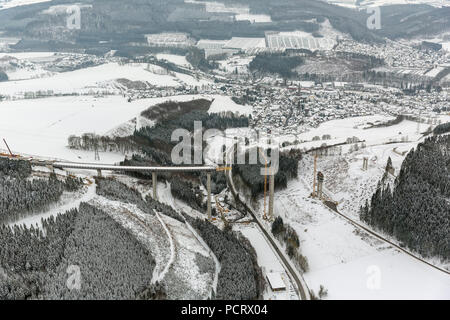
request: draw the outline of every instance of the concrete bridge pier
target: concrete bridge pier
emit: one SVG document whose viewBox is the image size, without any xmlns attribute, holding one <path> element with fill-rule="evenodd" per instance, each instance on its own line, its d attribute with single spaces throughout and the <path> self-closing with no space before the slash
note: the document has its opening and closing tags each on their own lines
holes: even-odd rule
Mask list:
<svg viewBox="0 0 450 320">
<path fill-rule="evenodd" d="M 323 200 L 323 190 L 324 176 L 322 172 L 319 172 L 317 175 L 318 184 L 317 191 L 318 198 L 319 200 Z"/>
<path fill-rule="evenodd" d="M 101 178 L 102 176 L 102 170 L 98 169 L 97 170 L 97 176 Z"/>
<path fill-rule="evenodd" d="M 273 220 L 274 216 L 274 186 L 275 174 L 273 174 L 272 171 L 269 177 L 269 215 L 268 219 L 271 220 Z"/>
<path fill-rule="evenodd" d="M 154 200 L 158 200 L 157 197 L 157 174 L 156 172 L 152 172 L 152 184 L 153 194 L 153 198 Z"/>
<path fill-rule="evenodd" d="M 363 170 L 366 171 L 368 170 L 368 159 L 369 158 L 365 157 L 363 159 Z"/>
<path fill-rule="evenodd" d="M 209 172 L 207 172 L 207 209 L 208 218 L 211 222 L 212 221 L 211 206 L 211 173 Z"/>
</svg>

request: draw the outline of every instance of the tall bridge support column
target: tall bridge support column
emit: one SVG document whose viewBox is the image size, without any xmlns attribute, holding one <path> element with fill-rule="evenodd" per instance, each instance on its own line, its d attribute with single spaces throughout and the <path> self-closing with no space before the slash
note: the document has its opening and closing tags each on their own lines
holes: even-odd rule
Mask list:
<svg viewBox="0 0 450 320">
<path fill-rule="evenodd" d="M 152 172 L 152 181 L 153 195 L 153 199 L 156 200 L 157 200 L 157 174 L 156 172 Z"/>
<path fill-rule="evenodd" d="M 324 176 L 322 172 L 319 172 L 317 176 L 318 184 L 317 192 L 318 198 L 319 200 L 323 200 L 323 188 Z"/>
<path fill-rule="evenodd" d="M 212 219 L 211 210 L 211 174 L 209 171 L 207 174 L 207 210 L 208 218 L 211 222 Z"/>
<path fill-rule="evenodd" d="M 270 176 L 269 177 L 269 215 L 268 219 L 271 220 L 273 219 L 274 215 L 274 185 L 275 175 L 271 172 Z"/>
<path fill-rule="evenodd" d="M 97 173 L 98 177 L 100 177 L 101 179 L 102 175 L 102 170 L 101 169 L 97 169 Z"/>
<path fill-rule="evenodd" d="M 363 159 L 363 170 L 366 171 L 368 170 L 368 159 L 369 158 L 365 157 Z"/>
</svg>

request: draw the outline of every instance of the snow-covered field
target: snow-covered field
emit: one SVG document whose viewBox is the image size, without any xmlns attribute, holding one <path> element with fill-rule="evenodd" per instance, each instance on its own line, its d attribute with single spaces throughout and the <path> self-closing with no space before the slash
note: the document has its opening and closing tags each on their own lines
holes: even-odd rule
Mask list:
<svg viewBox="0 0 450 320">
<path fill-rule="evenodd" d="M 236 14 L 235 17 L 237 21 L 249 21 L 252 23 L 265 23 L 272 22 L 272 20 L 270 16 L 269 15 L 261 14 Z"/>
<path fill-rule="evenodd" d="M 50 2 L 52 0 L 5 0 L 7 1 L 4 0 L 0 1 L 0 10 L 2 10 L 20 6 L 28 5 L 38 3 L 46 2 Z"/>
<path fill-rule="evenodd" d="M 308 198 L 312 188 L 303 179 L 304 175 L 313 174 L 300 169 L 301 175 L 299 180 L 290 181 L 287 189 L 276 193 L 275 208 L 275 214 L 279 215 L 297 231 L 301 242 L 300 246 L 302 252 L 308 259 L 310 271 L 304 274 L 309 287 L 317 294 L 320 284 L 328 290 L 328 299 L 450 299 L 450 277 L 446 274 L 436 270 L 426 265 L 359 230 L 319 202 Z"/>
<path fill-rule="evenodd" d="M 39 59 L 48 58 L 46 59 L 54 58 L 55 56 L 55 52 L 9 52 L 7 53 L 0 53 L 0 59 L 6 56 L 9 56 L 14 57 L 18 59 L 22 59 L 32 61 Z"/>
<path fill-rule="evenodd" d="M 433 69 L 426 73 L 425 76 L 431 77 L 433 78 L 437 76 L 441 71 L 445 70 L 445 67 L 437 67 Z"/>
<path fill-rule="evenodd" d="M 251 14 L 249 6 L 238 4 L 234 5 L 229 3 L 225 4 L 219 1 L 210 2 L 210 1 L 189 0 L 185 0 L 186 3 L 204 4 L 206 12 L 217 13 L 229 13 L 234 15 L 236 20 L 241 21 L 250 21 L 251 23 L 270 22 L 272 21 L 270 15 L 260 14 Z"/>
<path fill-rule="evenodd" d="M 250 71 L 248 69 L 250 62 L 255 58 L 252 56 L 247 57 L 237 56 L 231 56 L 225 60 L 221 60 L 217 62 L 220 64 L 220 71 L 225 73 L 232 74 L 230 73 L 246 74 Z"/>
<path fill-rule="evenodd" d="M 286 291 L 276 292 L 272 291 L 268 284 L 264 295 L 264 299 L 273 300 L 296 300 L 298 297 L 294 290 L 284 268 L 273 250 L 265 239 L 262 232 L 258 228 L 256 224 L 236 226 L 234 229 L 240 232 L 250 241 L 256 252 L 258 264 L 262 269 L 265 277 L 269 273 L 276 273 L 280 274 L 287 289 Z"/>
<path fill-rule="evenodd" d="M 245 106 L 236 104 L 231 98 L 227 96 L 215 95 L 211 97 L 215 100 L 214 101 L 210 108 L 209 113 L 218 113 L 231 111 L 231 112 L 240 114 L 241 115 L 250 115 L 252 111 L 252 107 L 250 106 Z"/>
<path fill-rule="evenodd" d="M 93 152 L 67 149 L 67 140 L 70 135 L 81 135 L 85 133 L 90 133 L 114 135 L 125 135 L 132 134 L 136 126 L 136 119 L 142 111 L 154 105 L 167 101 L 188 101 L 201 98 L 215 99 L 209 112 L 218 112 L 229 111 L 244 114 L 250 113 L 251 107 L 237 105 L 229 97 L 223 96 L 182 95 L 176 96 L 136 100 L 129 102 L 123 96 L 109 96 L 101 98 L 89 96 L 74 96 L 0 102 L 0 137 L 5 138 L 13 151 L 20 154 L 67 160 L 72 161 L 91 162 L 95 160 Z M 124 156 L 120 154 L 100 152 L 100 162 L 105 163 L 113 163 L 122 161 Z M 0 150 L 5 151 L 6 147 L 1 145 Z M 143 125 L 142 121 L 138 121 L 137 125 Z"/>
<path fill-rule="evenodd" d="M 6 101 L 0 103 L 0 136 L 6 139 L 13 151 L 22 154 L 75 161 L 90 162 L 94 161 L 94 153 L 67 149 L 67 139 L 71 134 L 79 135 L 90 132 L 104 134 L 110 130 L 137 116 L 141 112 L 151 106 L 168 100 L 181 101 L 188 101 L 197 98 L 197 96 L 189 95 L 159 98 L 153 98 L 138 100 L 129 103 L 123 96 L 110 96 L 103 98 L 97 98 L 89 96 L 77 97 L 63 97 L 28 100 Z M 100 152 L 100 158 L 103 163 L 117 162 L 123 160 L 123 155 L 117 154 Z M 6 149 L 3 145 L 0 149 Z"/>
<path fill-rule="evenodd" d="M 94 94 L 106 90 L 113 92 L 120 93 L 115 80 L 123 78 L 133 81 L 142 81 L 158 87 L 178 87 L 183 85 L 194 86 L 199 86 L 209 83 L 205 80 L 199 81 L 188 75 L 180 74 L 168 75 L 156 74 L 147 70 L 148 64 L 137 64 L 120 65 L 116 63 L 108 63 L 103 65 L 57 74 L 44 80 L 39 79 L 35 79 L 19 81 L 9 81 L 0 83 L 0 91 L 3 95 L 18 96 L 22 95 L 27 92 L 31 92 L 46 91 L 50 90 L 57 94 L 90 93 Z"/>
<path fill-rule="evenodd" d="M 447 4 L 445 0 L 364 0 L 359 2 L 355 0 L 325 0 L 330 3 L 337 5 L 351 8 L 380 6 L 395 5 L 418 4 L 425 4 L 437 7 L 441 7 Z"/>
<path fill-rule="evenodd" d="M 405 120 L 398 124 L 386 127 L 370 128 L 370 124 L 382 123 L 395 118 L 382 115 L 374 115 L 372 116 L 365 116 L 334 120 L 322 123 L 319 126 L 299 135 L 289 135 L 280 137 L 281 141 L 288 141 L 292 142 L 296 140 L 305 142 L 297 145 L 297 147 L 309 149 L 315 147 L 319 147 L 324 143 L 331 145 L 346 142 L 347 138 L 357 137 L 360 141 L 364 141 L 368 146 L 386 143 L 399 142 L 403 140 L 412 141 L 417 141 L 422 135 L 417 133 L 418 123 L 413 121 Z M 446 115 L 442 115 L 435 119 L 438 123 L 440 121 L 443 123 L 450 121 L 450 116 Z M 419 127 L 420 132 L 426 131 L 432 124 L 421 123 Z M 322 140 L 323 135 L 327 134 L 331 135 L 331 140 Z M 320 137 L 320 140 L 312 141 L 313 137 Z"/>
<path fill-rule="evenodd" d="M 25 60 L 15 57 L 11 55 L 0 55 L 0 69 L 6 73 L 10 81 L 24 80 L 38 78 L 49 77 L 55 74 L 54 73 L 44 69 L 41 65 L 33 63 L 33 62 L 27 59 Z"/>
<path fill-rule="evenodd" d="M 161 60 L 165 60 L 172 63 L 185 67 L 191 67 L 191 64 L 187 61 L 185 56 L 170 54 L 161 53 L 156 55 L 157 59 Z"/>
<path fill-rule="evenodd" d="M 450 51 L 450 42 L 444 42 L 440 43 L 442 44 L 444 50 L 449 51 Z"/>
<path fill-rule="evenodd" d="M 317 294 L 321 284 L 327 289 L 329 299 L 450 299 L 450 276 L 426 265 L 357 228 L 318 201 L 308 198 L 312 191 L 314 163 L 313 157 L 308 155 L 299 164 L 299 178 L 288 182 L 288 189 L 276 191 L 275 198 L 275 215 L 281 217 L 297 230 L 301 243 L 301 252 L 308 258 L 310 270 L 304 275 L 309 287 Z M 352 136 L 365 140 L 368 147 L 349 153 L 348 147 L 343 148 L 343 156 L 319 157 L 317 163 L 317 170 L 323 172 L 325 177 L 325 192 L 339 203 L 338 208 L 344 214 L 359 222 L 359 208 L 373 193 L 384 172 L 388 157 L 391 157 L 396 175 L 407 153 L 418 144 L 420 140 L 417 134 L 417 122 L 405 121 L 397 125 L 383 128 L 365 129 L 367 122 L 383 121 L 388 120 L 383 116 L 373 116 L 331 121 L 301 136 L 302 140 L 330 133 L 336 142 Z M 407 135 L 410 142 L 402 142 L 385 145 L 381 143 Z M 367 171 L 362 170 L 362 157 L 369 157 L 369 166 Z M 445 262 L 433 260 L 429 261 L 441 267 L 446 267 Z M 262 213 L 263 199 L 259 199 L 258 206 Z M 429 125 L 422 124 L 420 129 L 425 130 Z M 330 144 L 334 141 L 319 141 Z"/>
</svg>

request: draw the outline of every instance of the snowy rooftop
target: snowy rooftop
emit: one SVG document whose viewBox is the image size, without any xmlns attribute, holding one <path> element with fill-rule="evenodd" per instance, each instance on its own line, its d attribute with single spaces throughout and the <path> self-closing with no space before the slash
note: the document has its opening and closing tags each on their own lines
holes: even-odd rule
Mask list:
<svg viewBox="0 0 450 320">
<path fill-rule="evenodd" d="M 286 290 L 286 285 L 283 280 L 280 273 L 268 273 L 267 275 L 267 279 L 273 291 L 274 290 Z"/>
</svg>

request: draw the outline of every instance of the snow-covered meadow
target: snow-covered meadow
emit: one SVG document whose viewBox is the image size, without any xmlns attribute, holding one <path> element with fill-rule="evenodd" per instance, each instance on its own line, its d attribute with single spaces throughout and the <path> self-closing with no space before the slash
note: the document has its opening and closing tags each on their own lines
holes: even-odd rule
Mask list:
<svg viewBox="0 0 450 320">
<path fill-rule="evenodd" d="M 97 98 L 90 96 L 71 96 L 28 100 L 6 101 L 0 103 L 0 136 L 7 140 L 13 152 L 30 155 L 67 160 L 89 162 L 94 161 L 94 153 L 67 149 L 67 139 L 71 134 L 79 135 L 87 133 L 105 134 L 110 130 L 137 116 L 144 110 L 151 106 L 168 100 L 187 101 L 196 98 L 196 96 L 181 96 L 143 99 L 129 102 L 123 96 L 110 96 L 102 98 Z M 109 153 L 105 154 L 100 153 L 102 162 L 114 162 L 123 160 L 123 155 Z M 5 145 L 0 148 L 5 150 Z"/>
<path fill-rule="evenodd" d="M 311 187 L 304 177 L 308 175 L 312 176 L 312 171 L 300 170 L 301 174 L 299 179 L 289 182 L 287 189 L 276 193 L 275 206 L 275 214 L 280 216 L 296 230 L 299 236 L 302 254 L 307 257 L 310 270 L 303 275 L 309 287 L 317 294 L 321 284 L 328 290 L 327 299 L 450 299 L 450 277 L 446 274 L 430 267 L 401 252 L 389 245 L 361 231 L 318 201 L 309 198 Z"/>
<path fill-rule="evenodd" d="M 355 137 L 362 141 L 368 146 L 381 145 L 379 144 L 407 141 L 415 142 L 422 138 L 422 132 L 426 131 L 430 126 L 435 126 L 435 124 L 422 123 L 418 126 L 418 122 L 404 120 L 398 124 L 385 127 L 371 127 L 372 124 L 381 124 L 395 118 L 383 115 L 374 115 L 370 116 L 362 116 L 328 121 L 321 124 L 316 128 L 313 128 L 303 133 L 296 135 L 283 135 L 279 137 L 281 142 L 286 141 L 292 143 L 297 140 L 302 142 L 294 147 L 310 149 L 319 147 L 325 143 L 329 146 L 336 144 L 345 143 L 347 139 Z M 450 121 L 450 116 L 446 115 L 442 115 L 435 119 L 444 123 Z M 323 135 L 330 135 L 332 139 L 322 140 Z M 318 137 L 321 139 L 313 141 L 314 137 Z M 347 150 L 348 146 L 343 148 Z M 419 128 L 419 133 L 416 131 Z M 423 120 L 427 118 L 423 117 Z"/>
<path fill-rule="evenodd" d="M 90 94 L 101 93 L 104 91 L 111 91 L 120 95 L 121 91 L 115 80 L 120 79 L 127 79 L 131 81 L 142 81 L 158 87 L 178 87 L 183 85 L 192 86 L 199 86 L 210 83 L 205 80 L 197 80 L 191 76 L 177 73 L 167 75 L 155 73 L 154 68 L 150 68 L 147 64 L 136 63 L 134 64 L 120 65 L 117 63 L 107 63 L 102 65 L 68 72 L 60 73 L 44 79 L 31 79 L 20 81 L 8 81 L 0 83 L 0 93 L 4 95 L 15 96 L 20 96 L 28 92 L 40 92 L 51 91 L 55 94 Z"/>
<path fill-rule="evenodd" d="M 299 178 L 289 182 L 287 189 L 275 191 L 275 215 L 280 216 L 296 230 L 300 239 L 301 252 L 308 258 L 310 269 L 304 276 L 310 288 L 317 294 L 321 284 L 328 290 L 328 299 L 450 299 L 450 276 L 413 258 L 356 227 L 318 201 L 310 198 L 313 183 L 314 161 L 313 156 L 305 155 L 299 165 Z M 319 157 L 317 161 L 317 170 L 323 172 L 325 177 L 324 188 L 325 193 L 338 203 L 338 211 L 359 222 L 359 207 L 375 192 L 378 181 L 382 178 L 389 156 L 397 174 L 407 153 L 423 139 L 417 132 L 417 122 L 406 121 L 389 127 L 365 129 L 367 122 L 384 121 L 385 117 L 375 116 L 331 121 L 323 124 L 318 128 L 304 134 L 302 138 L 311 139 L 315 136 L 329 133 L 338 142 L 354 135 L 366 141 L 367 147 L 352 152 L 346 145 L 341 155 Z M 442 268 L 449 267 L 444 262 L 429 258 L 428 261 Z M 369 158 L 368 171 L 363 170 L 363 157 Z M 260 199 L 258 203 L 261 213 L 264 201 Z M 402 136 L 408 137 L 408 142 L 399 142 Z M 397 139 L 398 143 L 382 144 Z M 428 127 L 424 124 L 420 124 L 423 131 Z M 395 243 L 395 239 L 385 236 Z M 324 141 L 330 145 L 333 141 Z M 318 141 L 318 147 L 323 141 Z"/>
<path fill-rule="evenodd" d="M 7 1 L 3 0 L 5 1 L 0 1 L 0 10 L 2 10 L 16 7 L 21 6 L 28 5 L 45 2 L 49 2 L 52 0 L 9 0 Z"/>
<path fill-rule="evenodd" d="M 47 98 L 27 100 L 7 101 L 0 102 L 0 137 L 5 138 L 13 151 L 19 154 L 83 162 L 91 162 L 95 160 L 93 152 L 67 149 L 67 140 L 70 135 L 80 135 L 84 133 L 111 134 L 119 132 L 123 135 L 128 135 L 133 133 L 136 126 L 136 121 L 129 121 L 140 117 L 140 113 L 151 106 L 168 101 L 188 101 L 203 98 L 210 100 L 215 99 L 210 109 L 212 113 L 231 111 L 247 114 L 252 110 L 248 107 L 237 105 L 227 96 L 180 95 L 167 97 L 142 99 L 129 102 L 122 96 L 95 97 L 91 96 L 78 96 Z M 120 154 L 100 152 L 101 163 L 114 163 L 123 160 L 124 156 Z M 6 151 L 6 146 L 1 145 L 0 150 Z M 138 125 L 143 125 L 139 121 Z"/>
</svg>

